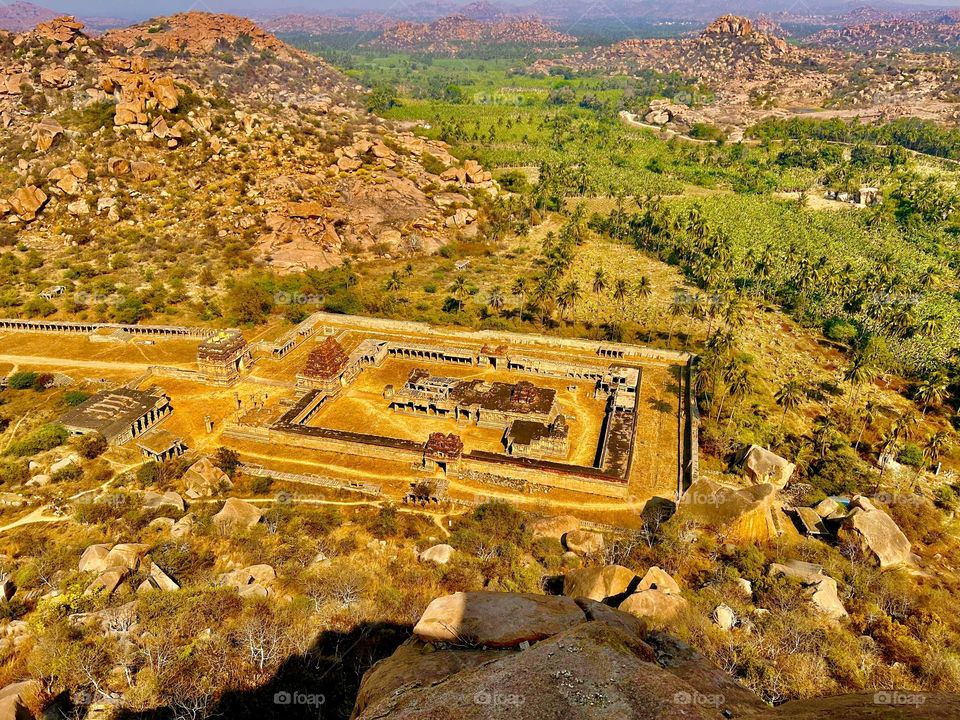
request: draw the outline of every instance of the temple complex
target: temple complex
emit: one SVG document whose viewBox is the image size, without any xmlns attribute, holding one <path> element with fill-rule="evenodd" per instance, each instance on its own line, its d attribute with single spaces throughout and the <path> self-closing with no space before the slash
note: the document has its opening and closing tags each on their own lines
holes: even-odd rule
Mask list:
<svg viewBox="0 0 960 720">
<path fill-rule="evenodd" d="M 423 457 L 423 464 L 424 468 L 431 471 L 437 469 L 445 473 L 458 467 L 462 458 L 464 446 L 461 438 L 454 433 L 445 434 L 437 432 L 431 434 L 424 446 Z"/>
</svg>

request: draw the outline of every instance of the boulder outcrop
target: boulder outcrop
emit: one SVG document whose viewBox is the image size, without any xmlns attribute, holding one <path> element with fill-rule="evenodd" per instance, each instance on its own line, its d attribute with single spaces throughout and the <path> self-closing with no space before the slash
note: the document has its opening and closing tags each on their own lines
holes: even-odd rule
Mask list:
<svg viewBox="0 0 960 720">
<path fill-rule="evenodd" d="M 600 567 L 590 567 L 569 571 L 564 577 L 564 595 L 575 598 L 582 597 L 597 601 L 602 601 L 619 596 L 616 604 L 639 586 L 640 580 L 632 570 L 619 565 L 609 565 Z"/>
<path fill-rule="evenodd" d="M 792 476 L 796 466 L 784 458 L 766 449 L 756 445 L 751 445 L 744 454 L 742 464 L 744 472 L 755 483 L 769 483 L 782 490 L 787 484 Z"/>
<path fill-rule="evenodd" d="M 507 594 L 480 591 L 476 592 L 461 592 L 435 599 L 428 606 L 414 629 L 414 636 L 426 642 L 445 642 L 455 644 L 507 648 L 517 646 L 524 642 L 533 642 L 554 635 L 583 621 L 583 613 L 570 597 L 527 594 Z"/>
<path fill-rule="evenodd" d="M 762 542 L 778 537 L 783 531 L 783 526 L 789 524 L 780 521 L 779 517 L 782 513 L 776 500 L 776 487 L 769 483 L 762 483 L 743 488 L 728 487 L 702 477 L 691 485 L 681 499 L 676 513 L 671 522 L 691 521 L 701 525 L 723 530 L 731 541 Z"/>
<path fill-rule="evenodd" d="M 214 524 L 222 534 L 232 534 L 249 530 L 258 524 L 262 517 L 262 512 L 255 506 L 245 501 L 230 497 L 225 503 L 223 507 L 213 518 Z"/>
<path fill-rule="evenodd" d="M 911 544 L 892 518 L 885 512 L 876 507 L 867 497 L 857 496 L 851 501 L 850 511 L 844 520 L 838 533 L 838 539 L 842 542 L 852 542 L 881 568 L 889 568 L 911 564 Z"/>
</svg>

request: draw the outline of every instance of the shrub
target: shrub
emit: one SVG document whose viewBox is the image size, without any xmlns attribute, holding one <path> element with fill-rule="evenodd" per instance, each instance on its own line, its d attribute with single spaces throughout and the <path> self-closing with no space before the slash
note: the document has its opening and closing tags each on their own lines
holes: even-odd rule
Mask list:
<svg viewBox="0 0 960 720">
<path fill-rule="evenodd" d="M 76 445 L 78 450 L 82 456 L 88 459 L 93 459 L 97 457 L 107 450 L 108 444 L 103 435 L 97 432 L 84 434 L 76 440 Z"/>
<path fill-rule="evenodd" d="M 214 458 L 214 464 L 222 470 L 229 476 L 233 477 L 240 463 L 239 454 L 234 450 L 224 447 L 220 447 L 217 452 Z"/>
<path fill-rule="evenodd" d="M 8 379 L 7 384 L 12 389 L 22 390 L 32 388 L 39 378 L 39 373 L 24 371 L 12 374 Z"/>
<path fill-rule="evenodd" d="M 902 464 L 912 467 L 919 467 L 923 464 L 924 458 L 921 448 L 914 443 L 906 443 L 900 451 L 898 455 L 898 461 Z"/>
<path fill-rule="evenodd" d="M 65 404 L 71 407 L 75 407 L 83 403 L 90 397 L 88 393 L 76 390 L 68 391 L 64 396 L 64 400 Z"/>
<path fill-rule="evenodd" d="M 55 424 L 48 424 L 39 428 L 23 439 L 13 443 L 7 449 L 5 454 L 14 456 L 23 457 L 33 455 L 37 453 L 52 449 L 61 445 L 67 440 L 68 432 L 62 426 Z"/>
</svg>

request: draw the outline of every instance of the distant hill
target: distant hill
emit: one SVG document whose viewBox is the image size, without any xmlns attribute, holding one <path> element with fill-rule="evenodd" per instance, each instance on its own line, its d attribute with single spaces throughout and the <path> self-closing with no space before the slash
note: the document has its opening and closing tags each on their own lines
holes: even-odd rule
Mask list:
<svg viewBox="0 0 960 720">
<path fill-rule="evenodd" d="M 16 1 L 10 4 L 0 3 L 0 29 L 16 32 L 21 32 L 31 29 L 40 23 L 49 21 L 59 16 L 60 13 L 32 3 Z"/>
</svg>

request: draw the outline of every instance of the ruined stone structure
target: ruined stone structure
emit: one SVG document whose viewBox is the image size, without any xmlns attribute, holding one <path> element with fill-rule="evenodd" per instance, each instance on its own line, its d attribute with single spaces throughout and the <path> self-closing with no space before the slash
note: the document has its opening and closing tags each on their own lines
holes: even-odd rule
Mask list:
<svg viewBox="0 0 960 720">
<path fill-rule="evenodd" d="M 438 469 L 446 473 L 459 469 L 464 447 L 462 440 L 458 435 L 451 433 L 445 435 L 438 432 L 430 435 L 424 446 L 423 457 L 423 464 L 424 468 L 432 471 Z"/>
<path fill-rule="evenodd" d="M 556 415 L 556 391 L 539 387 L 527 381 L 511 384 L 498 382 L 488 383 L 481 380 L 461 380 L 430 375 L 426 370 L 418 369 L 412 372 L 404 386 L 394 392 L 390 405 L 392 410 L 453 418 L 458 421 L 471 422 L 483 427 L 496 427 L 505 428 L 515 420 L 528 420 L 550 423 Z"/>
<path fill-rule="evenodd" d="M 513 456 L 535 458 L 565 458 L 569 450 L 569 427 L 565 418 L 561 413 L 549 424 L 527 420 L 515 420 L 506 431 L 504 438 L 504 444 L 508 453 Z"/>
<path fill-rule="evenodd" d="M 135 444 L 145 458 L 158 462 L 162 462 L 184 454 L 187 449 L 182 439 L 163 429 L 156 428 L 139 437 Z"/>
<path fill-rule="evenodd" d="M 241 373 L 253 363 L 252 352 L 241 332 L 235 329 L 221 331 L 203 341 L 198 347 L 197 360 L 200 371 L 211 384 L 228 387 L 238 381 Z"/>
<path fill-rule="evenodd" d="M 62 334 L 92 334 L 102 330 L 122 331 L 132 335 L 163 337 L 195 337 L 204 338 L 217 334 L 217 329 L 201 327 L 104 323 L 1 318 L 0 323 L 0 330 L 28 332 L 46 332 Z"/>
<path fill-rule="evenodd" d="M 126 388 L 119 388 L 97 393 L 81 404 L 65 413 L 58 421 L 70 434 L 81 435 L 96 432 L 102 434 L 110 445 L 120 445 L 141 436 L 172 412 L 170 398 L 157 388 L 143 391 Z"/>
<path fill-rule="evenodd" d="M 328 336 L 324 341 L 310 352 L 305 365 L 301 372 L 297 374 L 297 391 L 302 392 L 309 390 L 320 390 L 332 395 L 338 393 L 345 382 L 344 373 L 349 363 L 349 358 L 343 348 L 334 336 Z"/>
</svg>

